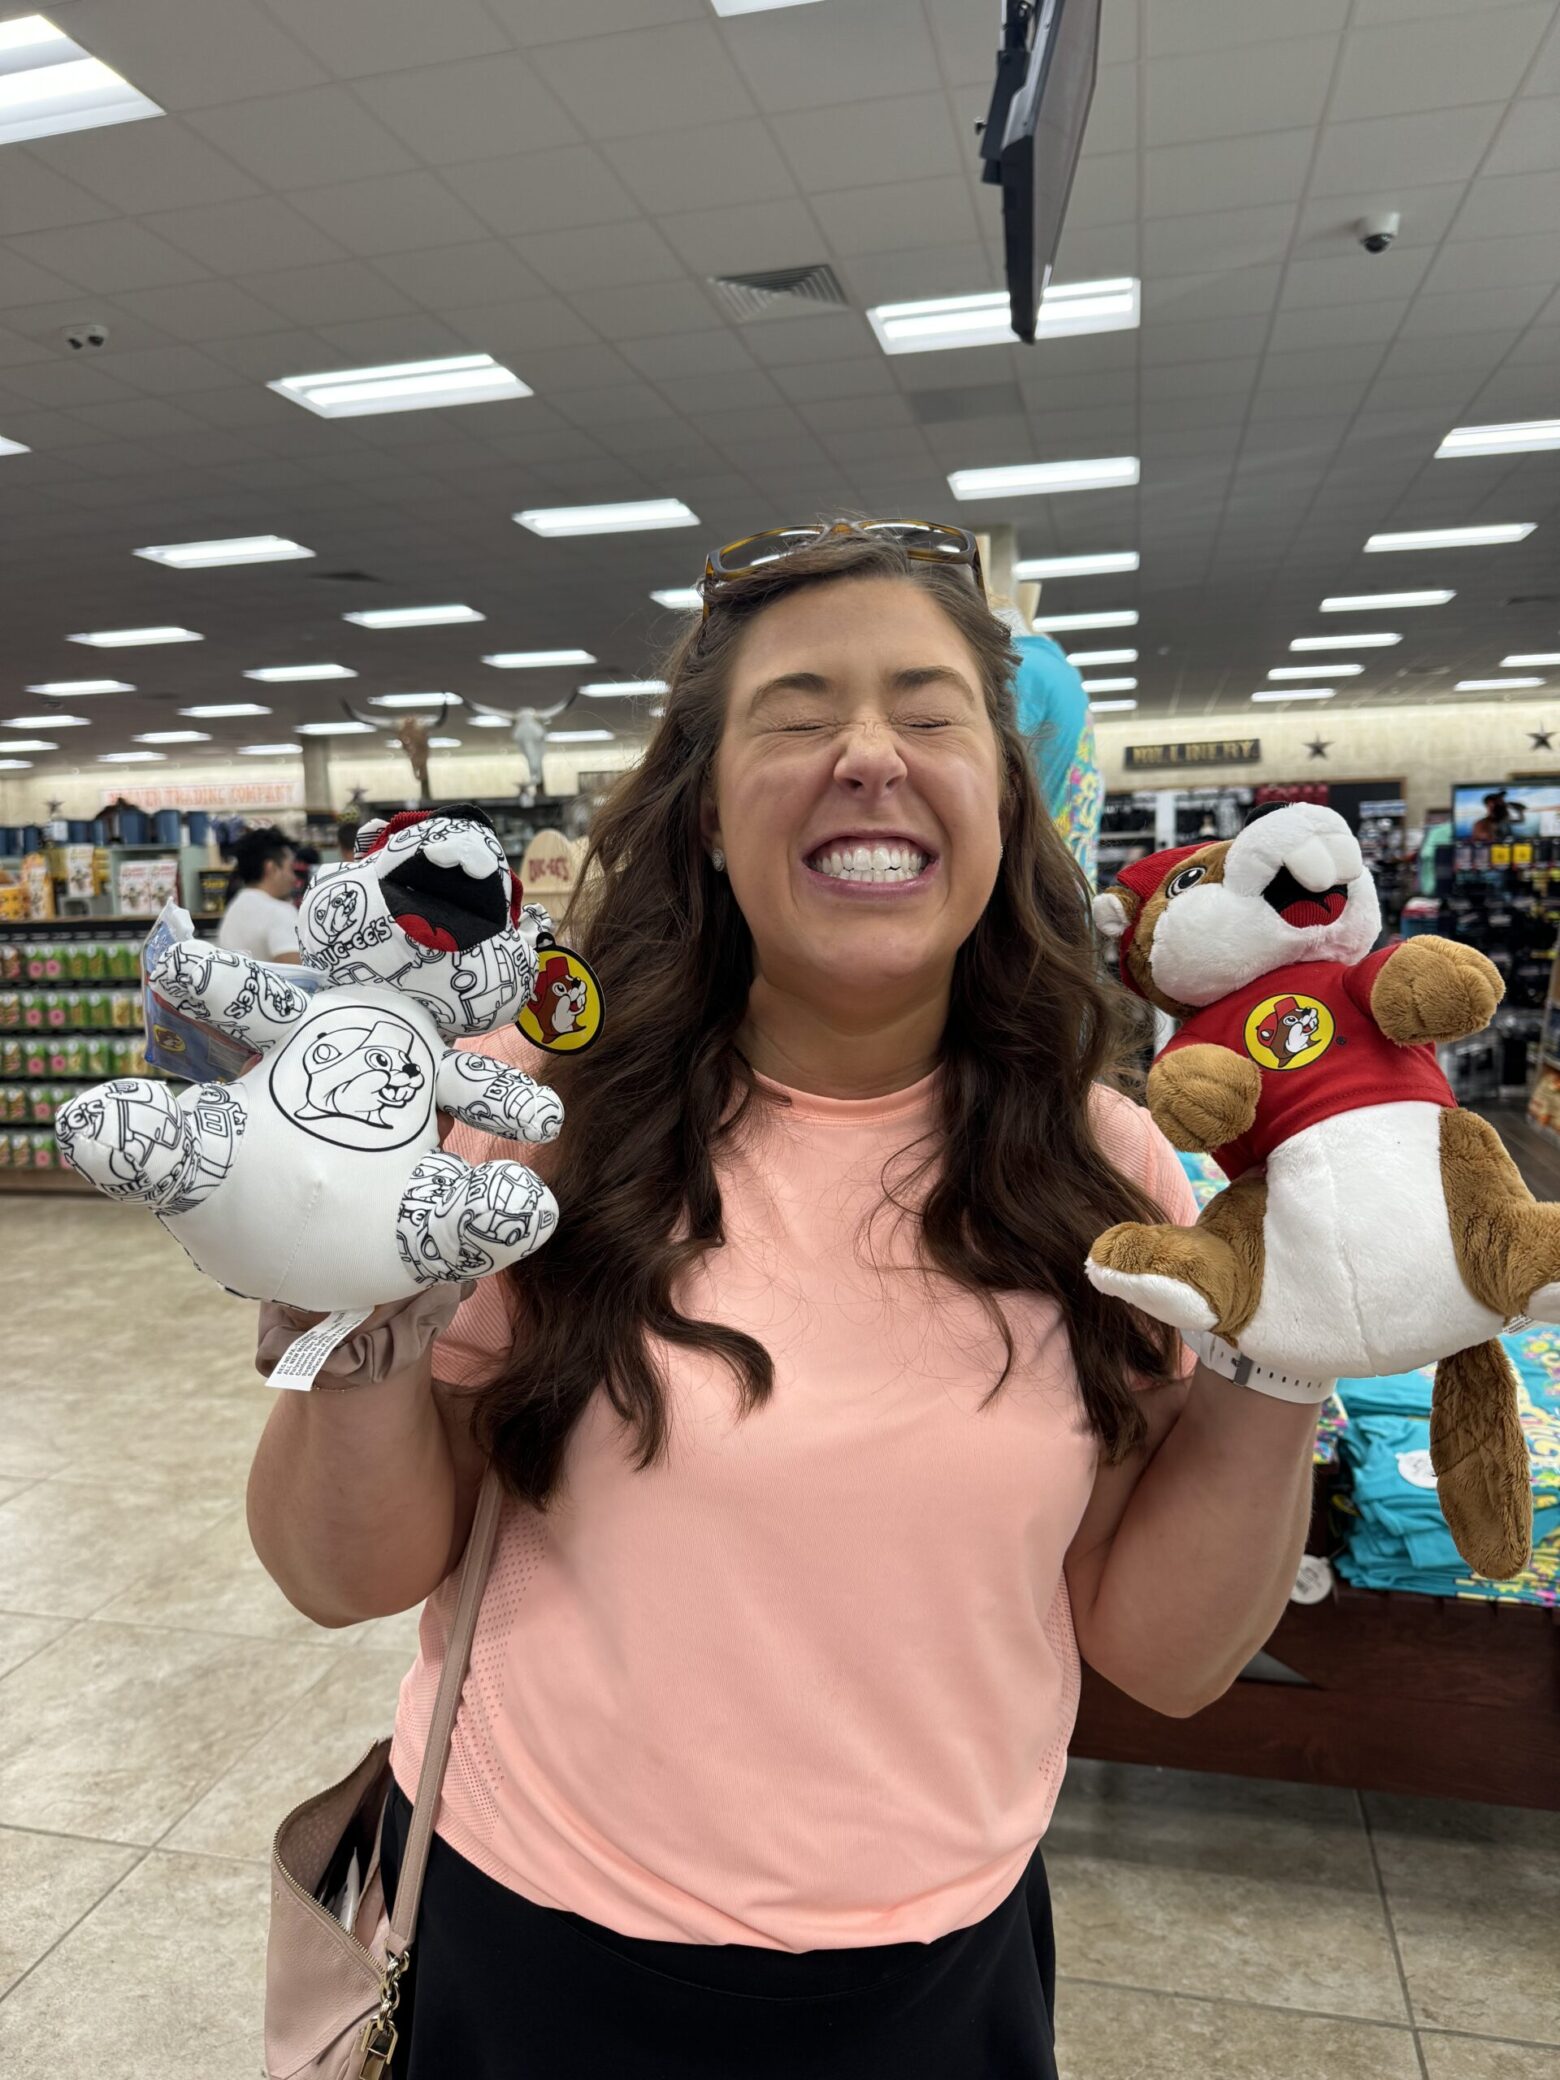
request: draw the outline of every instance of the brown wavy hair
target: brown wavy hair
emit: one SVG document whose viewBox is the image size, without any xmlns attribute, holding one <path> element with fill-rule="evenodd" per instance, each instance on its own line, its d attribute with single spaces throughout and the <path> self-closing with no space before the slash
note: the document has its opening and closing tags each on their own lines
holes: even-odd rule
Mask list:
<svg viewBox="0 0 1560 2080">
<path fill-rule="evenodd" d="M 982 1407 L 999 1393 L 1018 1355 L 999 1294 L 1038 1293 L 1061 1305 L 1088 1425 L 1113 1461 L 1141 1442 L 1146 1430 L 1134 1386 L 1171 1377 L 1172 1332 L 1094 1291 L 1082 1272 L 1090 1242 L 1115 1222 L 1163 1216 L 1105 1157 L 1091 1122 L 1090 1086 L 1122 1078 L 1132 1021 L 1125 992 L 1099 975 L 1085 881 L 1040 800 L 1014 707 L 1009 636 L 959 571 L 915 561 L 884 542 L 837 535 L 750 578 L 726 585 L 704 628 L 690 627 L 667 660 L 665 709 L 641 762 L 618 781 L 595 817 L 567 934 L 598 971 L 608 1012 L 601 1035 L 583 1057 L 557 1056 L 547 1067 L 568 1114 L 546 1168 L 562 1213 L 554 1238 L 505 1274 L 517 1333 L 507 1370 L 475 1399 L 472 1429 L 512 1492 L 544 1510 L 560 1485 L 567 1441 L 599 1386 L 636 1439 L 639 1471 L 668 1455 L 667 1389 L 645 1338 L 716 1355 L 730 1365 L 746 1416 L 773 1392 L 774 1362 L 761 1342 L 733 1327 L 689 1317 L 677 1303 L 680 1276 L 724 1239 L 717 1165 L 722 1144 L 762 1099 L 737 1042 L 754 968 L 751 937 L 725 875 L 715 872 L 701 838 L 700 805 L 710 789 L 734 655 L 750 622 L 772 601 L 802 586 L 887 575 L 930 591 L 974 652 L 1000 753 L 1002 862 L 986 911 L 956 955 L 941 1055 L 941 1131 L 911 1176 L 928 1183 L 920 1208 L 923 1260 L 978 1295 L 1002 1337 L 1007 1358 Z"/>
</svg>

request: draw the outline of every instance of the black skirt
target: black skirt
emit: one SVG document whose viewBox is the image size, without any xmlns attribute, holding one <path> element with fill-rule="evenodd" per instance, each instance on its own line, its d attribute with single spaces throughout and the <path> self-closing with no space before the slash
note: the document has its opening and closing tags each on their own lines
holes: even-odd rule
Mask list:
<svg viewBox="0 0 1560 2080">
<path fill-rule="evenodd" d="M 790 1952 L 745 1945 L 684 1944 L 629 1938 L 568 1912 L 541 1907 L 483 1874 L 435 1834 L 430 1850 L 412 1955 L 396 2018 L 401 2037 L 391 2071 L 397 2080 L 822 2080 L 1056 2080 L 1053 2040 L 1054 1955 L 1048 1886 L 1039 1848 L 1010 1896 L 983 1921 L 926 1943 Z M 392 1901 L 411 1821 L 411 1801 L 393 1784 L 385 1816 L 382 1855 L 386 1896 Z"/>
</svg>

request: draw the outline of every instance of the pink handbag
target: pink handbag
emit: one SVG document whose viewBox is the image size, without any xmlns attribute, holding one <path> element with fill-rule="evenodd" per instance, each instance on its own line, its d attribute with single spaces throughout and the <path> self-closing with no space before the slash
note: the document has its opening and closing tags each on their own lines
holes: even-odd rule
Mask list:
<svg viewBox="0 0 1560 2080">
<path fill-rule="evenodd" d="M 284 1819 L 273 1841 L 264 2027 L 266 2080 L 394 2080 L 395 2014 L 401 1980 L 409 1964 L 421 1888 L 454 1723 L 497 1529 L 503 1490 L 491 1467 L 482 1485 L 461 1569 L 457 1605 L 424 1753 L 392 1918 L 385 1910 L 378 1858 L 384 1811 L 392 1783 L 389 1739 L 377 1741 L 347 1778 L 301 1804 Z M 374 1847 L 350 1928 L 315 1897 L 347 1832 L 368 1818 Z"/>
</svg>

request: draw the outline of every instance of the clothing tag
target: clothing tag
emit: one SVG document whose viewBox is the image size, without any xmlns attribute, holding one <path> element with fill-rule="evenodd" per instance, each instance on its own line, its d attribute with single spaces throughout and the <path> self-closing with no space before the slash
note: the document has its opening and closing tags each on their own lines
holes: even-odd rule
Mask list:
<svg viewBox="0 0 1560 2080">
<path fill-rule="evenodd" d="M 270 1383 L 273 1387 L 308 1391 L 324 1363 L 341 1342 L 368 1318 L 372 1308 L 354 1310 L 338 1310 L 299 1335 L 286 1350 L 271 1374 Z"/>
<path fill-rule="evenodd" d="M 537 936 L 538 975 L 531 999 L 521 1010 L 516 1021 L 524 1036 L 535 1045 L 553 1053 L 582 1052 L 599 1036 L 604 1021 L 604 1001 L 599 980 L 584 957 L 557 943 L 545 929 Z"/>
</svg>

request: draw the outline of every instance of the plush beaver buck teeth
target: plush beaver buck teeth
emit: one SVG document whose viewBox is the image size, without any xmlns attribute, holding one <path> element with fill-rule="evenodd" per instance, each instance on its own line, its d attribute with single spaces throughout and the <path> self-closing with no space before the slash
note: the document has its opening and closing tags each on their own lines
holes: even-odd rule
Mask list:
<svg viewBox="0 0 1560 2080">
<path fill-rule="evenodd" d="M 927 866 L 929 855 L 902 844 L 872 847 L 863 846 L 830 848 L 813 855 L 807 862 L 813 870 L 829 878 L 878 883 L 902 882 L 914 879 Z"/>
</svg>

